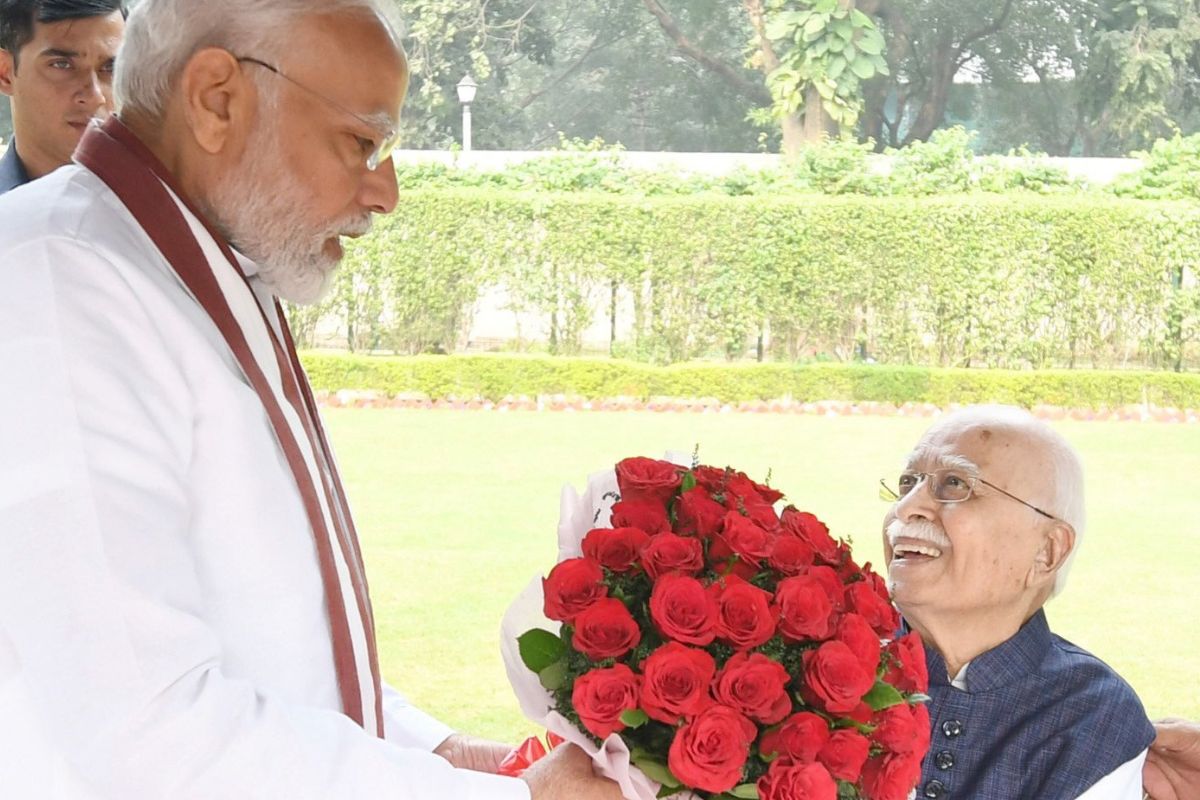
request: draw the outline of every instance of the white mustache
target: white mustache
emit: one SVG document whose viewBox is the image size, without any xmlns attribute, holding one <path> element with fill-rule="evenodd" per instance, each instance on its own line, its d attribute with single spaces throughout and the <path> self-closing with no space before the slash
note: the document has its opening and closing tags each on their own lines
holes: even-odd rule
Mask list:
<svg viewBox="0 0 1200 800">
<path fill-rule="evenodd" d="M 926 542 L 938 548 L 948 548 L 951 544 L 943 529 L 928 520 L 915 520 L 908 523 L 895 518 L 887 527 L 885 532 L 889 543 L 893 548 L 899 539 L 906 539 Z"/>
</svg>

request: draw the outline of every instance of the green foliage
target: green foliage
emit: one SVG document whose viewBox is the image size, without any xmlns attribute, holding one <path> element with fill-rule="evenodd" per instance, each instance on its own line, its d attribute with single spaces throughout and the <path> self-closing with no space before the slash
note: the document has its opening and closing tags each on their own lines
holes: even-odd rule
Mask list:
<svg viewBox="0 0 1200 800">
<path fill-rule="evenodd" d="M 1200 206 L 1136 201 L 1079 193 L 1066 196 L 962 194 L 943 197 L 776 196 L 772 194 L 660 196 L 581 193 L 532 194 L 474 189 L 435 189 L 404 192 L 400 212 L 353 249 L 325 312 L 341 320 L 356 348 L 412 353 L 457 350 L 475 301 L 486 287 L 506 287 L 513 308 L 535 313 L 549 324 L 552 354 L 581 353 L 583 331 L 617 299 L 632 315 L 632 332 L 611 346 L 615 353 L 654 363 L 675 363 L 715 354 L 736 360 L 760 334 L 777 360 L 870 359 L 884 363 L 1025 368 L 1150 365 L 1179 369 L 1194 362 L 1200 326 L 1194 283 L 1196 253 L 1200 253 Z"/>
<path fill-rule="evenodd" d="M 724 403 L 790 398 L 798 402 L 833 400 L 862 402 L 925 403 L 940 405 L 996 402 L 1031 407 L 1041 404 L 1072 408 L 1113 408 L 1144 403 L 1165 407 L 1200 408 L 1200 375 L 1126 370 L 981 370 L 826 364 L 791 365 L 785 364 L 739 365 L 695 364 L 658 367 L 621 360 L 490 355 L 394 357 L 304 352 L 301 359 L 316 390 L 372 390 L 392 395 L 419 393 L 432 398 L 477 398 L 496 401 L 515 396 L 565 395 L 596 399 L 631 397 L 645 400 L 656 397 L 712 398 Z"/>
<path fill-rule="evenodd" d="M 809 88 L 815 89 L 825 111 L 833 121 L 850 130 L 854 126 L 863 107 L 862 83 L 872 78 L 890 74 L 884 55 L 884 38 L 871 18 L 843 0 L 771 0 L 766 25 L 766 36 L 775 43 L 781 65 L 767 77 L 776 113 L 780 117 L 803 110 Z"/>
<path fill-rule="evenodd" d="M 1143 161 L 1141 170 L 1119 176 L 1109 187 L 1111 191 L 1119 196 L 1147 199 L 1200 199 L 1200 133 L 1187 137 L 1176 136 L 1170 139 L 1157 140 L 1148 154 L 1144 152 L 1134 154 Z"/>
</svg>

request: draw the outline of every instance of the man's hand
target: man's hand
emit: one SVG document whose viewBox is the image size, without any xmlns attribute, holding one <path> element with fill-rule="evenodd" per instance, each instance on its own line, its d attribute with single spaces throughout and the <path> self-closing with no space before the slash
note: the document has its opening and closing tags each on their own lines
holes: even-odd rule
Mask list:
<svg viewBox="0 0 1200 800">
<path fill-rule="evenodd" d="M 457 768 L 489 773 L 496 773 L 502 760 L 514 749 L 509 745 L 484 739 L 454 733 L 433 751 Z"/>
<path fill-rule="evenodd" d="M 584 751 L 573 745 L 565 743 L 555 748 L 550 754 L 536 762 L 522 774 L 522 778 L 529 785 L 532 800 L 621 800 L 622 796 L 617 784 L 593 774 L 591 760 Z"/>
<path fill-rule="evenodd" d="M 1200 797 L 1200 724 L 1177 719 L 1167 719 L 1155 723 L 1158 736 L 1150 747 L 1143 773 L 1144 788 L 1153 800 L 1192 800 Z"/>
</svg>

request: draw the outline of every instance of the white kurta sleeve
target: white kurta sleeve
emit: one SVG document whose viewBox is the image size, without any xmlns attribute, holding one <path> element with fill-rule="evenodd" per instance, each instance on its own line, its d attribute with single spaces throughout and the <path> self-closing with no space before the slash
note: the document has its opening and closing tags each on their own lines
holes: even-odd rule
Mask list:
<svg viewBox="0 0 1200 800">
<path fill-rule="evenodd" d="M 526 800 L 529 793 L 520 781 L 456 770 L 427 750 L 444 730 L 426 723 L 423 733 L 394 739 L 405 747 L 370 736 L 337 711 L 287 701 L 227 672 L 220 635 L 205 621 L 207 597 L 188 532 L 194 499 L 205 487 L 189 485 L 187 467 L 193 444 L 178 422 L 189 418 L 197 391 L 169 351 L 122 272 L 77 241 L 44 238 L 0 252 L 6 290 L 0 294 L 0 639 L 7 638 L 6 661 L 19 664 L 22 703 L 34 711 L 54 753 L 95 796 L 106 798 L 349 800 L 444 798 Z M 0 741 L 21 733 L 7 729 Z M 235 556 L 227 568 L 240 569 Z"/>
<path fill-rule="evenodd" d="M 453 729 L 413 705 L 399 692 L 385 683 L 383 687 L 383 709 L 386 740 L 398 746 L 432 751 L 454 733 Z"/>
<path fill-rule="evenodd" d="M 1142 751 L 1139 755 L 1114 770 L 1080 795 L 1078 800 L 1141 800 L 1144 796 L 1143 792 L 1142 773 L 1147 751 Z"/>
</svg>

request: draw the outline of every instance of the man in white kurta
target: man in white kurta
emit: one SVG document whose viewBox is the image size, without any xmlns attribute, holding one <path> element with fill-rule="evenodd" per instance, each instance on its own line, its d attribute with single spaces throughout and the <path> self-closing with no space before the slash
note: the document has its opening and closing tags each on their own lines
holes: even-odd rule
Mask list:
<svg viewBox="0 0 1200 800">
<path fill-rule="evenodd" d="M 231 346 L 146 226 L 104 172 L 72 165 L 0 201 L 0 565 L 0 797 L 136 800 L 455 798 L 613 798 L 613 785 L 595 778 L 580 753 L 558 752 L 520 781 L 462 768 L 481 766 L 471 744 L 382 686 L 382 718 L 375 721 L 370 612 L 348 588 L 355 548 L 334 549 L 343 586 L 332 591 L 314 543 L 317 524 L 301 497 L 296 469 Z M 109 122 L 137 150 L 153 185 L 181 226 L 170 235 L 199 249 L 274 390 L 289 379 L 269 354 L 286 337 L 272 301 L 292 268 L 285 258 L 268 269 L 226 246 L 270 257 L 272 240 L 255 236 L 279 209 L 247 208 L 243 218 L 223 219 L 214 177 L 254 154 L 247 128 L 263 123 L 252 87 L 284 75 L 275 63 L 251 80 L 215 29 L 188 43 L 160 107 L 128 102 L 129 128 Z M 359 144 L 343 130 L 371 116 L 370 93 L 404 88 L 393 51 L 369 0 L 290 2 L 288 39 L 316 58 L 351 52 L 382 70 L 372 85 L 344 64 L 318 95 L 353 87 L 325 116 L 286 119 L 309 90 L 287 78 L 271 105 L 288 130 L 306 128 L 307 164 L 337 201 L 337 176 L 344 177 L 367 216 L 395 206 L 394 173 L 368 132 L 361 157 L 346 154 Z M 143 50 L 161 31 L 268 18 L 272 3 L 247 0 L 143 0 L 130 21 L 134 65 L 153 63 Z M 315 458 L 310 437 L 304 456 L 325 493 L 322 526 L 338 515 L 328 467 Z M 352 635 L 342 643 L 330 632 L 333 607 L 350 618 Z M 259 192 L 284 194 L 296 187 L 260 171 Z M 346 707 L 347 680 L 362 690 L 363 709 Z M 349 673 L 334 656 L 343 645 L 356 653 Z M 298 216 L 289 233 L 303 244 L 307 220 Z M 287 422 L 305 430 L 293 402 Z M 148 85 L 126 75 L 130 93 Z M 243 30 L 232 41 L 253 41 Z M 299 58 L 296 72 L 314 64 Z"/>
</svg>

